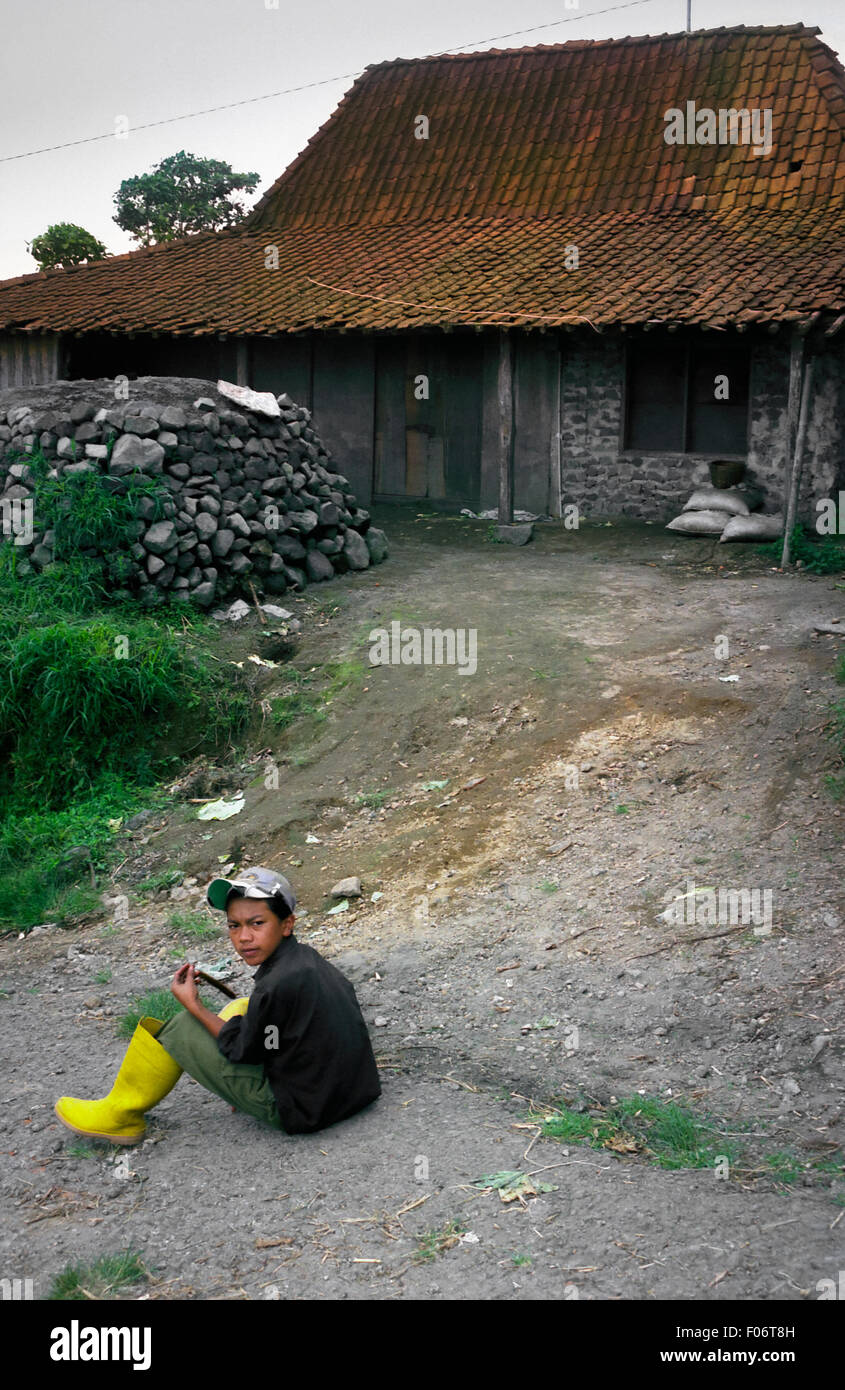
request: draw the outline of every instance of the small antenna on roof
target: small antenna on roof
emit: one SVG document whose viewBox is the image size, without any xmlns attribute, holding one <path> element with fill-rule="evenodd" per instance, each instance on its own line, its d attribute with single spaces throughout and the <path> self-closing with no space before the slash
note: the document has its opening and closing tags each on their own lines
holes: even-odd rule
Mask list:
<svg viewBox="0 0 845 1390">
<path fill-rule="evenodd" d="M 686 9 L 686 32 L 691 32 L 691 18 L 692 0 L 687 0 Z"/>
</svg>

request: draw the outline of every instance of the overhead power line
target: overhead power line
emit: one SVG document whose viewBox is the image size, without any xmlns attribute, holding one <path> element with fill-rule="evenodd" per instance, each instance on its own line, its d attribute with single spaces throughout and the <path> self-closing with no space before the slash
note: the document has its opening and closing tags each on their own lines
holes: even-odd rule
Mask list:
<svg viewBox="0 0 845 1390">
<path fill-rule="evenodd" d="M 150 129 L 257 103 L 339 82 L 359 78 L 364 70 L 360 70 L 241 100 L 132 126 L 132 132 Z M 446 56 L 458 49 L 469 48 L 535 33 L 585 18 L 589 18 L 654 2 L 654 0 L 625 0 L 625 3 L 614 5 L 600 10 L 569 15 L 563 18 L 528 28 L 452 46 L 426 57 Z M 56 151 L 115 138 L 114 130 L 108 132 L 12 155 L 0 156 L 0 162 L 10 162 Z"/>
</svg>

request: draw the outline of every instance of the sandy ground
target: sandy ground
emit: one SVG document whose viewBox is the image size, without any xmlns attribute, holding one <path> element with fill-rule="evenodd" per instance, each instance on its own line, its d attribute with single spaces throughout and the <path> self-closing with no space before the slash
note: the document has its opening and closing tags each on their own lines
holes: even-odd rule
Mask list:
<svg viewBox="0 0 845 1390">
<path fill-rule="evenodd" d="M 345 658 L 366 664 L 335 696 L 326 722 L 279 733 L 261 705 L 286 689 L 284 668 L 254 668 L 255 718 L 248 761 L 231 761 L 205 791 L 244 789 L 247 807 L 229 822 L 202 824 L 184 794 L 125 839 L 125 858 L 106 891 L 129 898 L 129 916 L 0 940 L 3 1072 L 3 1267 L 34 1279 L 38 1297 L 65 1263 L 132 1246 L 145 1254 L 152 1298 L 818 1299 L 817 1281 L 836 1278 L 845 1254 L 844 1179 L 831 1172 L 844 1143 L 842 817 L 823 784 L 835 761 L 827 730 L 839 639 L 812 630 L 844 612 L 841 581 L 772 572 L 758 555 L 638 524 L 543 526 L 525 550 L 490 544 L 485 524 L 402 509 L 378 514 L 393 543 L 388 563 L 326 584 L 291 602 L 305 629 L 294 663 L 303 671 Z M 296 930 L 354 980 L 382 1070 L 384 1095 L 369 1111 L 316 1136 L 281 1137 L 231 1110 L 186 1077 L 153 1113 L 142 1145 L 81 1158 L 51 1109 L 58 1094 L 103 1095 L 123 1054 L 114 1021 L 134 996 L 171 978 L 169 913 L 195 904 L 226 858 L 277 865 L 294 880 L 304 912 Z M 536 1120 L 561 1101 L 590 1113 L 637 1093 L 682 1099 L 757 1156 L 735 1172 L 659 1169 L 645 1152 L 620 1153 L 541 1138 Z M 367 666 L 370 630 L 391 623 L 477 630 L 478 671 L 470 677 L 449 666 Z M 772 892 L 772 928 L 660 920 L 659 913 L 690 884 Z M 510 1205 L 471 1186 L 484 1173 L 527 1171 L 554 1189 Z M 243 661 L 263 640 L 256 617 L 221 635 L 220 656 Z M 143 903 L 134 890 L 142 879 L 177 864 L 188 882 Z M 352 873 L 364 880 L 364 899 L 329 917 L 333 882 Z M 460 1239 L 429 1260 L 417 1260 L 422 1237 L 457 1223 Z M 800 1168 L 793 1183 L 774 1180 L 765 1156 L 786 1151 Z M 225 933 L 198 952 L 206 963 L 229 953 Z M 250 973 L 238 962 L 236 981 L 248 993 Z"/>
</svg>

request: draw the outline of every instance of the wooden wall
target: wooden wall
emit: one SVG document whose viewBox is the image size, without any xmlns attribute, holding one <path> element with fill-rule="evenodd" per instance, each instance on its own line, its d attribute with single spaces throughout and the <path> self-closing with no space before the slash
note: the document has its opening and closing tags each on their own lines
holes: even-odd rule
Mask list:
<svg viewBox="0 0 845 1390">
<path fill-rule="evenodd" d="M 405 496 L 476 508 L 480 494 L 482 393 L 482 342 L 476 335 L 398 334 L 377 339 L 374 460 L 374 495 L 390 498 Z"/>
<path fill-rule="evenodd" d="M 374 340 L 371 336 L 361 337 L 343 336 L 338 338 L 321 337 L 314 340 L 312 409 L 317 432 L 332 456 L 338 471 L 349 480 L 359 501 L 366 505 L 372 498 L 374 442 L 375 366 Z"/>
<path fill-rule="evenodd" d="M 513 396 L 514 400 L 514 509 L 530 511 L 540 515 L 559 515 L 560 443 L 560 373 L 565 341 L 561 334 L 514 334 Z M 482 441 L 481 448 L 481 510 L 497 507 L 499 486 L 497 458 L 498 421 L 497 384 L 498 344 L 497 334 L 484 336 Z"/>
<path fill-rule="evenodd" d="M 58 334 L 0 334 L 0 389 L 41 384 L 59 379 L 61 368 L 61 340 Z"/>
<path fill-rule="evenodd" d="M 181 375 L 215 380 L 219 377 L 289 396 L 312 411 L 318 433 L 365 506 L 375 498 L 415 497 L 453 508 L 467 506 L 475 510 L 495 507 L 498 502 L 496 372 L 498 334 L 491 332 L 413 334 L 324 334 L 219 340 L 215 337 L 114 339 L 100 334 L 69 340 L 70 376 Z M 514 334 L 515 508 L 557 515 L 559 495 L 561 337 L 556 334 Z M 418 399 L 413 386 L 420 376 L 428 377 L 428 398 Z"/>
</svg>

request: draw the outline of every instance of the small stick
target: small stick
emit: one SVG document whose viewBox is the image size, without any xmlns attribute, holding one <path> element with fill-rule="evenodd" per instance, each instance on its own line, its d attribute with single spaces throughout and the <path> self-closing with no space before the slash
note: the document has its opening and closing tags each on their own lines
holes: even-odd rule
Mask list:
<svg viewBox="0 0 845 1390">
<path fill-rule="evenodd" d="M 195 974 L 197 978 L 213 986 L 226 995 L 231 999 L 235 999 L 239 997 L 234 990 L 226 984 L 207 973 L 195 967 Z"/>
<path fill-rule="evenodd" d="M 252 580 L 247 580 L 262 625 L 266 625 L 267 620 L 261 609 L 257 595 Z"/>
</svg>

